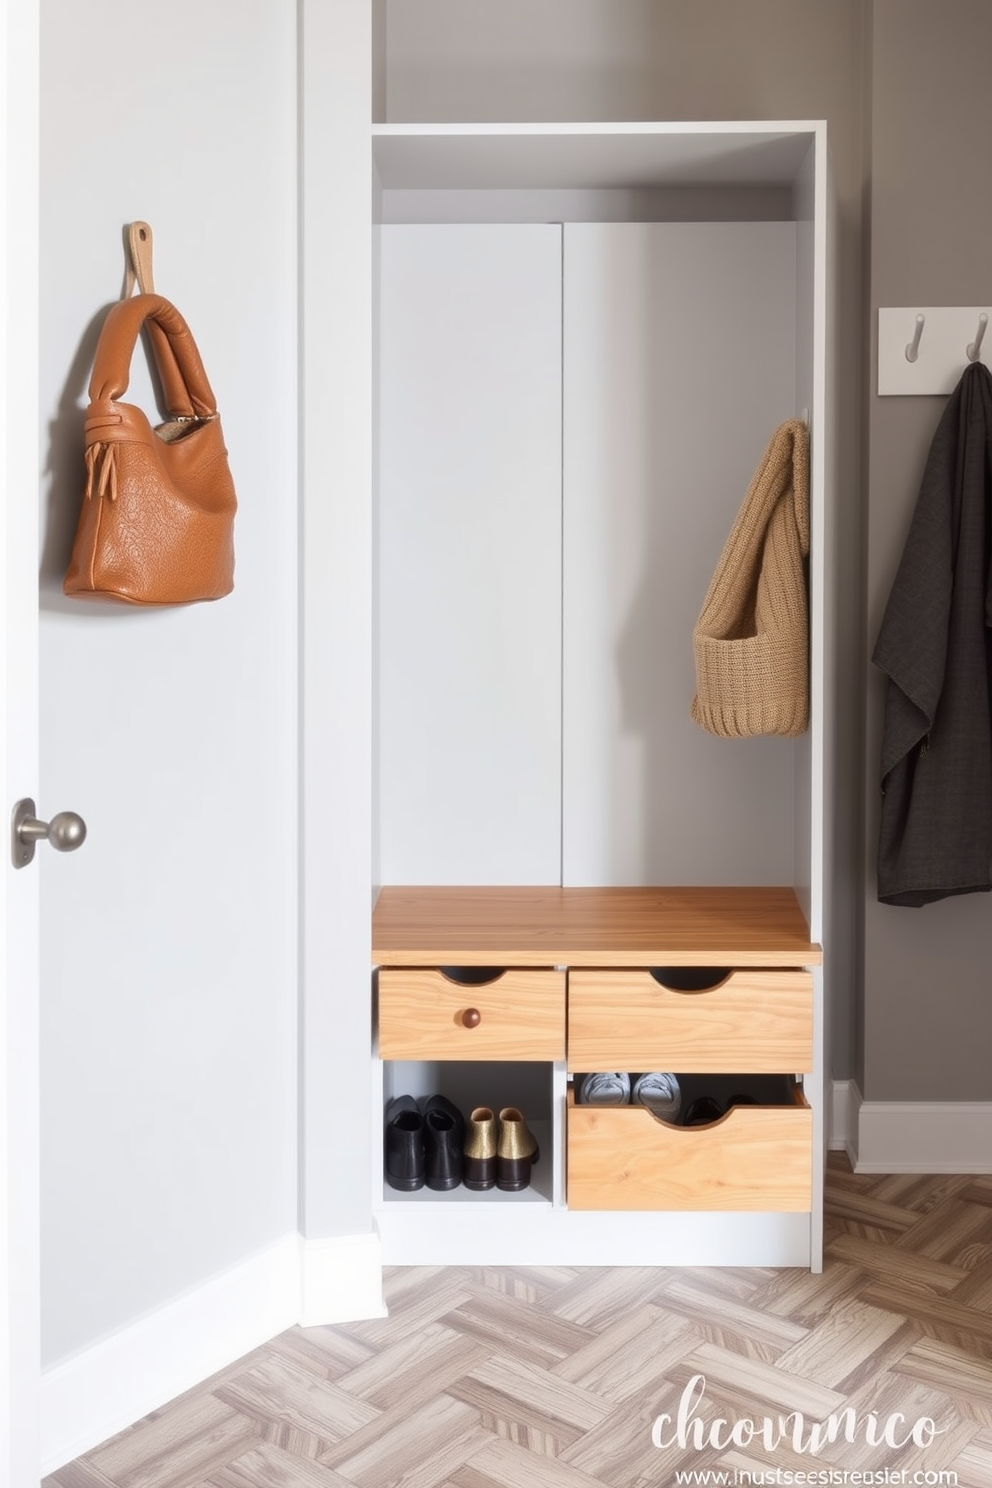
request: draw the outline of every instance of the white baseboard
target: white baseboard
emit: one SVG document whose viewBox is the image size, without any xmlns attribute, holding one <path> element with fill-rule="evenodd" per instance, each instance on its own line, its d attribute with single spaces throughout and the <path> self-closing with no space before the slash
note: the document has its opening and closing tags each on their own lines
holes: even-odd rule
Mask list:
<svg viewBox="0 0 992 1488">
<path fill-rule="evenodd" d="M 837 1081 L 833 1083 L 830 1147 L 846 1150 L 857 1173 L 982 1174 L 992 1172 L 992 1102 L 893 1102 L 864 1100 L 855 1081 Z"/>
<path fill-rule="evenodd" d="M 42 1475 L 50 1474 L 295 1324 L 324 1325 L 383 1315 L 378 1236 L 370 1235 L 306 1243 L 295 1233 L 43 1373 L 41 1381 L 41 1441 Z"/>
<path fill-rule="evenodd" d="M 828 1146 L 833 1149 L 846 1151 L 853 1167 L 857 1167 L 859 1113 L 863 1098 L 854 1080 L 833 1081 Z"/>
<path fill-rule="evenodd" d="M 380 1241 L 377 1233 L 308 1242 L 301 1241 L 300 1266 L 301 1283 L 300 1322 L 303 1326 L 321 1326 L 329 1321 L 340 1322 L 387 1316 L 382 1291 L 382 1262 Z"/>
</svg>

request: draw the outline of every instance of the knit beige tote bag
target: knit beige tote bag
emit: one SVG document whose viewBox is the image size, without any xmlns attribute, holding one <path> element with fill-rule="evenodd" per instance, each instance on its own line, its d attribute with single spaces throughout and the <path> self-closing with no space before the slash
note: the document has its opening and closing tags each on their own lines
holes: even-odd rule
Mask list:
<svg viewBox="0 0 992 1488">
<path fill-rule="evenodd" d="M 808 727 L 808 636 L 807 587 L 804 560 L 809 550 L 809 446 L 806 425 L 790 419 L 775 431 L 747 492 L 712 579 L 693 636 L 697 691 L 690 710 L 694 721 L 713 734 L 726 738 L 770 734 L 795 737 Z"/>
</svg>

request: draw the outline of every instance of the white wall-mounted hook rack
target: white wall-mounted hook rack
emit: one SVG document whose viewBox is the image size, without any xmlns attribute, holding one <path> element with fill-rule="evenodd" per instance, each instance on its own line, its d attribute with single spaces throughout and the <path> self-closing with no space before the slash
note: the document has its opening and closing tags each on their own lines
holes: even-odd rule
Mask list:
<svg viewBox="0 0 992 1488">
<path fill-rule="evenodd" d="M 878 395 L 950 394 L 971 360 L 985 360 L 988 353 L 983 354 L 983 339 L 991 307 L 912 307 L 880 308 L 878 326 Z"/>
</svg>

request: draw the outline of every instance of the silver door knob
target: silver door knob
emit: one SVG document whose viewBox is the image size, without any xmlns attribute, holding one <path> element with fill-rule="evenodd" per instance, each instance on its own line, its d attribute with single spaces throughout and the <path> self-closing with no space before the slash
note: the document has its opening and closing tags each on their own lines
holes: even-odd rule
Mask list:
<svg viewBox="0 0 992 1488">
<path fill-rule="evenodd" d="M 15 804 L 11 825 L 11 855 L 14 868 L 26 866 L 33 860 L 36 843 L 47 840 L 58 852 L 70 852 L 82 845 L 87 833 L 86 823 L 78 814 L 68 811 L 58 813 L 47 823 L 35 817 L 35 802 L 30 798 L 24 798 Z"/>
</svg>

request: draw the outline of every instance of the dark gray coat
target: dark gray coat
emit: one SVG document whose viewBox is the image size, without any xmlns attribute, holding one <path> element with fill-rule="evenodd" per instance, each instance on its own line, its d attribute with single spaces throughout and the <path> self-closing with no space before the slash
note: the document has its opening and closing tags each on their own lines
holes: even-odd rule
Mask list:
<svg viewBox="0 0 992 1488">
<path fill-rule="evenodd" d="M 992 724 L 990 720 L 990 632 L 989 547 L 992 540 L 992 376 L 982 363 L 970 364 L 948 402 L 933 439 L 906 544 L 872 658 L 888 677 L 881 761 L 882 807 L 878 854 L 878 898 L 885 903 L 918 906 L 952 895 L 992 889 Z"/>
</svg>

